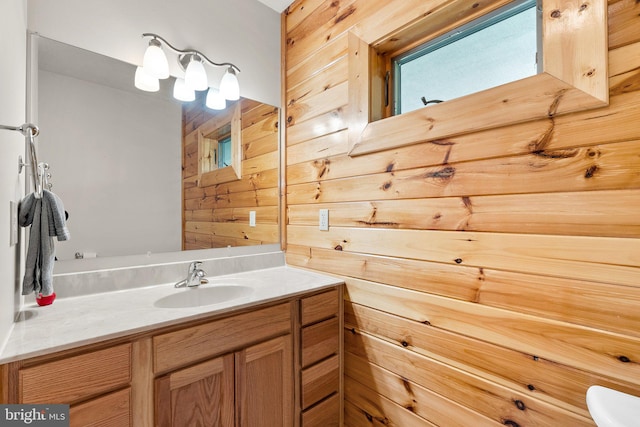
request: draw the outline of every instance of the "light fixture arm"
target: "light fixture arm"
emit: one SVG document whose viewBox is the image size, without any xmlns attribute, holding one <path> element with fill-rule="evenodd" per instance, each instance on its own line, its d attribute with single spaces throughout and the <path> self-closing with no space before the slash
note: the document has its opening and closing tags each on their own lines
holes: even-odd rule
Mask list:
<svg viewBox="0 0 640 427">
<path fill-rule="evenodd" d="M 194 49 L 189 49 L 185 50 L 179 49 L 170 44 L 167 40 L 160 36 L 156 34 L 152 33 L 143 33 L 141 37 L 150 37 L 161 40 L 168 48 L 177 53 L 181 55 L 196 55 L 201 58 L 205 60 L 208 64 L 213 66 L 220 67 L 226 66 L 231 67 L 240 73 L 240 69 L 238 67 L 231 63 L 226 62 L 222 63 L 217 63 L 212 61 L 205 55 L 199 51 Z"/>
</svg>

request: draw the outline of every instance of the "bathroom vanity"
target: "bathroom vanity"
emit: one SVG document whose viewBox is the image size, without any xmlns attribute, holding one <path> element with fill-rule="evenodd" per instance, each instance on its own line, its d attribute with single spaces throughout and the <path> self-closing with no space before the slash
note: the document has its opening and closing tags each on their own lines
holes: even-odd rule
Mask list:
<svg viewBox="0 0 640 427">
<path fill-rule="evenodd" d="M 258 425 L 281 426 L 338 426 L 341 421 L 341 382 L 342 284 L 335 279 L 288 267 L 279 267 L 217 278 L 199 289 L 175 289 L 171 284 L 56 301 L 51 310 L 39 309 L 27 310 L 25 320 L 18 322 L 1 359 L 2 403 L 70 403 L 71 425 L 136 426 L 180 426 L 203 425 L 239 426 Z M 224 284 L 228 286 L 242 285 L 256 288 L 248 295 L 211 305 L 170 308 L 158 303 L 177 293 L 199 291 Z M 73 309 L 83 303 L 85 316 L 74 317 Z"/>
</svg>

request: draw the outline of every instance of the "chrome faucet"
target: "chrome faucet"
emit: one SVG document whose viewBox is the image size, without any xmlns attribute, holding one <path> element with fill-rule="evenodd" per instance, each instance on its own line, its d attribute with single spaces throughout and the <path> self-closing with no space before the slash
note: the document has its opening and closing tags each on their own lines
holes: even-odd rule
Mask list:
<svg viewBox="0 0 640 427">
<path fill-rule="evenodd" d="M 207 280 L 203 277 L 207 274 L 205 271 L 199 268 L 202 263 L 201 261 L 193 261 L 189 266 L 187 278 L 182 280 L 173 285 L 177 288 L 184 287 L 191 287 L 198 286 L 202 283 L 207 283 Z"/>
</svg>

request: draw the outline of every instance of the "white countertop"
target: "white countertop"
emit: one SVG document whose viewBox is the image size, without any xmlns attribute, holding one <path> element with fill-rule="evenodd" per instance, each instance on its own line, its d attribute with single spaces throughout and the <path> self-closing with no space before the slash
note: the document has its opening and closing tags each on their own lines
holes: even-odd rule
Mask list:
<svg viewBox="0 0 640 427">
<path fill-rule="evenodd" d="M 193 292 L 193 289 L 175 289 L 174 283 L 59 299 L 49 306 L 39 307 L 35 303 L 24 306 L 20 320 L 15 323 L 7 342 L 0 354 L 0 364 L 112 339 L 213 315 L 232 312 L 236 310 L 273 301 L 340 284 L 339 279 L 291 267 L 283 266 L 221 276 L 210 277 L 208 284 L 200 286 L 204 288 L 224 284 L 238 284 L 252 287 L 252 292 L 246 296 L 220 303 L 198 307 L 180 308 L 163 308 L 153 305 L 159 299 L 178 292 Z"/>
</svg>

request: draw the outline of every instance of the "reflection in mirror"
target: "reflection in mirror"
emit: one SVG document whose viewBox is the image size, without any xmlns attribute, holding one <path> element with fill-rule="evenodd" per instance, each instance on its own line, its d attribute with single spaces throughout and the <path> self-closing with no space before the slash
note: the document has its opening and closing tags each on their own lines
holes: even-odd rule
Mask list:
<svg viewBox="0 0 640 427">
<path fill-rule="evenodd" d="M 62 198 L 69 215 L 67 223 L 73 238 L 56 246 L 57 257 L 60 262 L 84 262 L 74 260 L 76 252 L 89 257 L 111 257 L 180 251 L 185 245 L 183 240 L 187 214 L 192 215 L 191 210 L 183 209 L 182 180 L 182 139 L 188 132 L 182 121 L 192 126 L 212 112 L 196 101 L 183 106 L 171 96 L 173 79 L 162 81 L 160 92 L 150 93 L 137 90 L 131 82 L 136 66 L 38 36 L 32 36 L 30 41 L 37 44 L 38 53 L 37 120 L 43 136 L 39 140 L 40 159 L 50 165 L 52 190 Z M 226 203 L 237 211 L 232 215 L 222 215 L 232 224 L 237 224 L 244 217 L 238 215 L 239 200 Z M 247 168 L 249 175 L 259 188 L 260 173 Z M 199 219 L 206 210 L 213 211 L 205 202 L 202 209 L 193 210 Z M 262 208 L 255 197 L 243 207 Z M 244 244 L 259 244 L 268 239 L 243 239 Z M 254 147 L 247 147 L 248 160 L 255 159 Z M 277 228 L 277 210 L 269 217 L 272 225 Z M 193 182 L 185 181 L 185 194 Z M 185 162 L 191 162 L 190 154 L 185 153 Z M 277 166 L 275 166 L 275 180 L 277 188 Z"/>
<path fill-rule="evenodd" d="M 240 102 L 234 102 L 224 110 L 215 113 L 213 118 L 204 126 L 200 127 L 198 133 L 198 165 L 199 185 L 218 184 L 241 179 L 242 175 L 242 150 L 241 117 Z"/>
<path fill-rule="evenodd" d="M 227 111 L 216 111 L 205 108 L 199 99 L 184 110 L 184 162 L 183 167 L 185 222 L 183 248 L 195 249 L 277 243 L 279 239 L 278 214 L 279 210 L 278 171 L 279 112 L 278 108 L 251 100 L 243 99 L 227 106 Z M 220 142 L 227 138 L 227 127 L 231 138 L 231 165 L 205 172 L 202 167 L 206 164 L 220 163 Z M 217 154 L 212 154 L 212 147 L 218 150 Z"/>
</svg>

